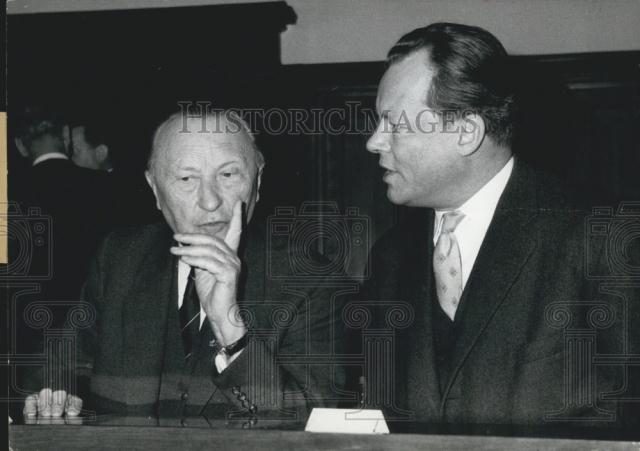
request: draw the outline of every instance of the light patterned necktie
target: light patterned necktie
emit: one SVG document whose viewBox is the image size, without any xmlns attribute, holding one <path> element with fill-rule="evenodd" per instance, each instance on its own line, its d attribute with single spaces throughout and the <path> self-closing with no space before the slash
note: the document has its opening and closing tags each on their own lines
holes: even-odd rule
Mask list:
<svg viewBox="0 0 640 451">
<path fill-rule="evenodd" d="M 460 249 L 454 233 L 453 232 L 465 215 L 458 211 L 452 211 L 444 214 L 442 218 L 442 227 L 434 249 L 433 265 L 439 303 L 443 310 L 451 320 L 453 320 L 462 294 L 462 270 Z"/>
</svg>

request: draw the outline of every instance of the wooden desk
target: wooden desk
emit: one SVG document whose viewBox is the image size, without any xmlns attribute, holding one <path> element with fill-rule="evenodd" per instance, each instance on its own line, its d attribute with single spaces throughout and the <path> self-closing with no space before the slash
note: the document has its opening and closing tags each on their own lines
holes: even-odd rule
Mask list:
<svg viewBox="0 0 640 451">
<path fill-rule="evenodd" d="M 318 434 L 287 430 L 240 430 L 135 426 L 84 426 L 62 425 L 11 425 L 9 431 L 10 446 L 14 451 L 62 449 L 67 450 L 193 450 L 215 450 L 253 451 L 265 449 L 296 450 L 352 450 L 356 449 L 377 450 L 412 450 L 416 449 L 447 450 L 471 449 L 475 451 L 494 450 L 640 450 L 640 442 L 626 442 L 579 440 L 490 437 L 401 434 L 383 435 Z"/>
</svg>

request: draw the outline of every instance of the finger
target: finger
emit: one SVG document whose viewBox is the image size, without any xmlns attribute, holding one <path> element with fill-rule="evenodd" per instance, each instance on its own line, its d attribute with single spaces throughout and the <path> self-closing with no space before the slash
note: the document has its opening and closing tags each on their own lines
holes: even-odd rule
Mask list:
<svg viewBox="0 0 640 451">
<path fill-rule="evenodd" d="M 36 424 L 39 425 L 64 425 L 65 423 L 65 419 L 61 417 L 38 417 Z"/>
<path fill-rule="evenodd" d="M 230 274 L 228 262 L 222 262 L 216 259 L 201 257 L 184 256 L 181 257 L 182 261 L 190 266 L 203 270 L 215 276 L 221 280 L 225 280 L 229 277 L 219 277 Z"/>
<path fill-rule="evenodd" d="M 73 395 L 68 395 L 66 404 L 65 411 L 68 417 L 77 417 L 81 412 L 82 407 L 83 403 L 82 399 L 77 396 Z"/>
<path fill-rule="evenodd" d="M 235 252 L 237 252 L 242 232 L 242 201 L 238 200 L 234 206 L 233 213 L 227 233 L 224 240 L 227 245 Z"/>
<path fill-rule="evenodd" d="M 175 234 L 174 239 L 182 244 L 186 244 L 189 246 L 175 246 L 171 248 L 172 253 L 175 248 L 183 249 L 200 246 L 214 247 L 222 250 L 232 255 L 236 256 L 236 251 L 229 247 L 225 241 L 217 237 L 198 234 Z"/>
<path fill-rule="evenodd" d="M 83 423 L 83 418 L 79 416 L 73 416 L 67 415 L 65 418 L 65 423 L 69 425 L 82 425 Z"/>
<path fill-rule="evenodd" d="M 65 411 L 67 394 L 65 390 L 57 390 L 52 393 L 51 416 L 54 417 L 61 417 Z"/>
<path fill-rule="evenodd" d="M 37 404 L 38 400 L 38 396 L 37 392 L 27 396 L 25 400 L 23 411 L 23 415 L 25 418 L 32 417 L 36 417 L 38 410 Z"/>
<path fill-rule="evenodd" d="M 224 241 L 215 236 L 200 234 L 190 233 L 186 234 L 174 233 L 174 239 L 179 242 L 184 244 L 197 245 L 213 245 L 217 244 L 224 243 Z"/>
<path fill-rule="evenodd" d="M 238 257 L 224 244 L 225 248 L 221 248 L 214 246 L 209 246 L 191 245 L 193 246 L 172 247 L 170 250 L 171 253 L 178 256 L 207 257 L 214 258 L 224 262 L 228 261 L 232 264 Z"/>
<path fill-rule="evenodd" d="M 25 425 L 32 425 L 37 424 L 38 419 L 37 416 L 25 416 L 23 420 Z"/>
<path fill-rule="evenodd" d="M 52 394 L 52 390 L 48 388 L 44 388 L 39 392 L 37 401 L 38 415 L 45 417 L 50 417 L 51 415 Z"/>
</svg>

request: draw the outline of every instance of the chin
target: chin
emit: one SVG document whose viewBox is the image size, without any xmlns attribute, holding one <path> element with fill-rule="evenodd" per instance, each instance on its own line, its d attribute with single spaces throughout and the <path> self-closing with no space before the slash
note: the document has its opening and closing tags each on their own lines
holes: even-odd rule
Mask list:
<svg viewBox="0 0 640 451">
<path fill-rule="evenodd" d="M 425 207 L 424 202 L 422 202 L 422 199 L 417 199 L 414 197 L 412 197 L 406 193 L 403 193 L 389 189 L 387 191 L 387 197 L 390 202 L 396 205 L 408 207 Z"/>
<path fill-rule="evenodd" d="M 404 205 L 406 201 L 399 192 L 390 186 L 388 186 L 387 192 L 387 196 L 388 200 L 394 204 L 399 205 Z"/>
</svg>

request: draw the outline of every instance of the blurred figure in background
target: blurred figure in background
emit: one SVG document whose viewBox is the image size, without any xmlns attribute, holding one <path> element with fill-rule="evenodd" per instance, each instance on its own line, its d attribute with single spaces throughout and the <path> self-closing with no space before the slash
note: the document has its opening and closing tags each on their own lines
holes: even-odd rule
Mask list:
<svg viewBox="0 0 640 451">
<path fill-rule="evenodd" d="M 10 352 L 15 355 L 41 355 L 49 351 L 44 340 L 46 331 L 63 327 L 69 313 L 79 301 L 81 285 L 86 276 L 89 261 L 102 235 L 109 227 L 109 203 L 105 197 L 107 180 L 105 173 L 78 167 L 70 159 L 69 127 L 59 112 L 41 106 L 28 106 L 12 115 L 10 142 L 14 142 L 17 150 L 29 163 L 22 169 L 19 164 L 10 167 L 11 179 L 20 181 L 10 185 L 10 198 L 21 213 L 12 222 L 13 235 L 9 240 L 10 261 L 17 262 L 24 260 L 25 266 L 12 270 L 20 272 L 20 280 L 28 284 L 21 295 L 10 301 Z M 37 366 L 18 366 L 11 387 L 13 395 L 42 385 L 42 374 Z M 51 321 L 44 325 L 35 318 L 37 310 L 46 312 Z M 24 224 L 40 227 L 32 233 L 25 235 Z M 9 278 L 15 275 L 9 270 Z"/>
<path fill-rule="evenodd" d="M 81 284 L 85 276 L 87 262 L 106 226 L 104 222 L 105 186 L 107 181 L 103 173 L 78 167 L 69 159 L 69 127 L 59 113 L 42 106 L 28 106 L 16 118 L 14 142 L 20 154 L 31 161 L 31 168 L 27 171 L 20 196 L 24 209 L 38 207 L 44 215 L 50 215 L 53 236 L 51 268 L 52 279 L 43 285 L 42 295 L 49 299 L 77 299 Z"/>
<path fill-rule="evenodd" d="M 69 133 L 70 149 L 70 157 L 76 165 L 83 168 L 102 172 L 105 183 L 94 188 L 104 190 L 102 197 L 105 201 L 105 210 L 110 215 L 107 219 L 103 213 L 101 219 L 111 228 L 119 226 L 137 225 L 157 221 L 160 215 L 151 207 L 153 198 L 152 193 L 134 162 L 135 155 L 146 155 L 147 151 L 136 139 L 142 134 L 139 129 L 127 128 L 127 121 L 120 114 L 116 114 L 119 108 L 112 106 L 106 107 L 95 101 L 91 106 L 79 108 L 73 115 Z"/>
<path fill-rule="evenodd" d="M 114 168 L 110 153 L 109 140 L 106 134 L 105 127 L 100 124 L 94 124 L 90 127 L 83 125 L 75 126 L 71 129 L 72 159 L 75 164 L 80 167 L 108 172 L 112 172 Z"/>
</svg>

